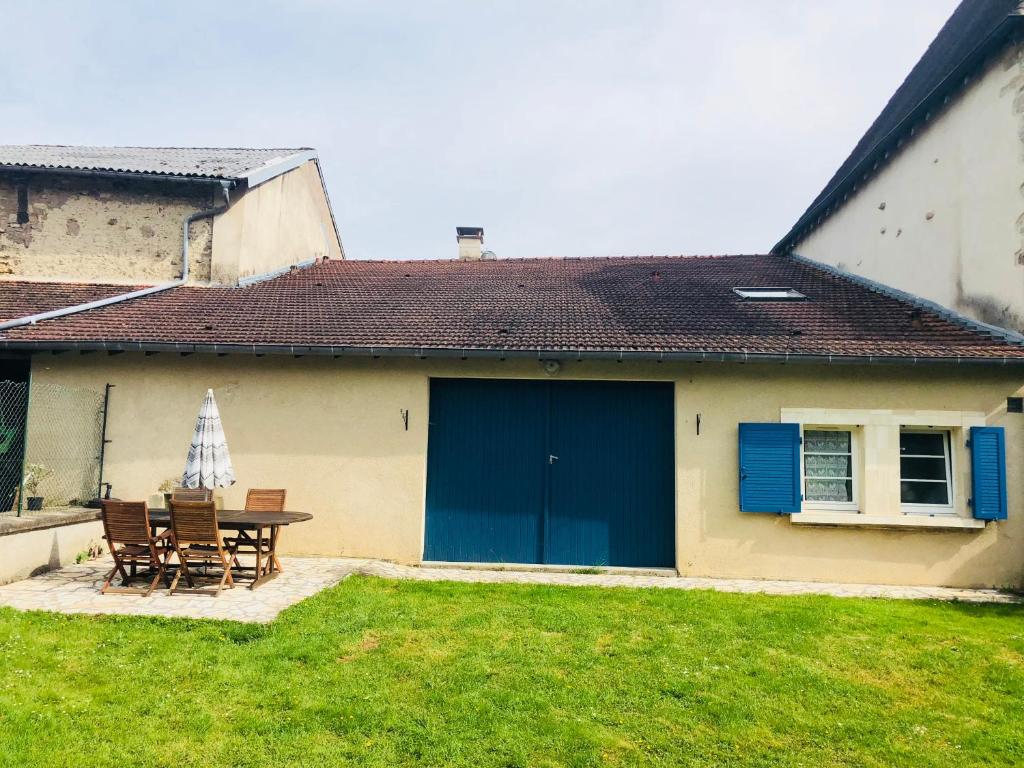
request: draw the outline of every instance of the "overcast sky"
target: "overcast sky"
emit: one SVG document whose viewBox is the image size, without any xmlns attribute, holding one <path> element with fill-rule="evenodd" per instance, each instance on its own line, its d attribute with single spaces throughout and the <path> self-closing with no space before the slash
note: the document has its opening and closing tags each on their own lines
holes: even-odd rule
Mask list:
<svg viewBox="0 0 1024 768">
<path fill-rule="evenodd" d="M 455 256 L 454 227 L 484 226 L 486 246 L 502 257 L 761 252 L 783 235 L 839 165 L 953 10 L 957 0 L 729 0 L 509 0 L 317 2 L 57 2 L 4 3 L 3 75 L 0 79 L 0 143 L 198 146 L 312 146 L 318 149 L 345 247 L 351 258 L 441 258 Z"/>
</svg>

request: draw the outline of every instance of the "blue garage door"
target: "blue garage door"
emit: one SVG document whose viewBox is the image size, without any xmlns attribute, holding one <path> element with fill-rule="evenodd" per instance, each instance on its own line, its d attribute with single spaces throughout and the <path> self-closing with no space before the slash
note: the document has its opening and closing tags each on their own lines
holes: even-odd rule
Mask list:
<svg viewBox="0 0 1024 768">
<path fill-rule="evenodd" d="M 436 379 L 431 381 L 425 560 L 627 566 L 674 566 L 674 429 L 672 384 L 656 382 L 564 382 L 456 379 Z"/>
</svg>

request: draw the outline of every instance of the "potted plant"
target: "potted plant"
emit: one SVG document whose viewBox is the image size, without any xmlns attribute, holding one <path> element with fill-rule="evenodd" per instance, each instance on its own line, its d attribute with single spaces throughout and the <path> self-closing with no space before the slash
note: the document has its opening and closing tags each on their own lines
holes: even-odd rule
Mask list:
<svg viewBox="0 0 1024 768">
<path fill-rule="evenodd" d="M 180 477 L 170 477 L 163 481 L 158 488 L 158 491 L 164 496 L 164 508 L 169 510 L 173 490 L 180 485 Z"/>
<path fill-rule="evenodd" d="M 39 490 L 39 486 L 44 480 L 53 475 L 53 470 L 42 464 L 35 463 L 25 465 L 24 486 L 27 498 L 27 508 L 31 511 L 37 511 L 42 509 L 44 498 L 38 495 Z"/>
</svg>

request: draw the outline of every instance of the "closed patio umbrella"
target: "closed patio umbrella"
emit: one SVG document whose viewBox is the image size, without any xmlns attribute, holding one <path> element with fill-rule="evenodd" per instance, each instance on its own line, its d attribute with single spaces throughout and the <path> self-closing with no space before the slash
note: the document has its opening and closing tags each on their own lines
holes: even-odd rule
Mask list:
<svg viewBox="0 0 1024 768">
<path fill-rule="evenodd" d="M 233 468 L 225 437 L 221 420 L 212 389 L 208 389 L 200 410 L 186 463 L 182 481 L 183 488 L 210 488 L 231 486 L 235 481 Z"/>
</svg>

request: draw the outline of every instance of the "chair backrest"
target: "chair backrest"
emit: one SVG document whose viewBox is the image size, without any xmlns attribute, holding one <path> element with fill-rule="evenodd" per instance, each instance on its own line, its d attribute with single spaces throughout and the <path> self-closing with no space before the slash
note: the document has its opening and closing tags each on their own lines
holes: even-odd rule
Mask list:
<svg viewBox="0 0 1024 768">
<path fill-rule="evenodd" d="M 176 501 L 172 499 L 170 510 L 171 525 L 175 538 L 179 545 L 193 544 L 220 545 L 221 541 L 218 526 L 216 508 L 213 501 Z"/>
<path fill-rule="evenodd" d="M 184 488 L 180 487 L 172 490 L 171 497 L 173 501 L 211 501 L 213 497 L 213 490 L 206 488 Z"/>
<path fill-rule="evenodd" d="M 245 505 L 245 511 L 254 512 L 279 512 L 284 511 L 285 505 L 286 493 L 286 489 L 249 489 L 247 493 Z"/>
<path fill-rule="evenodd" d="M 121 544 L 147 545 L 151 537 L 148 507 L 146 501 L 123 501 L 103 500 L 102 505 L 102 518 L 108 545 Z"/>
</svg>

